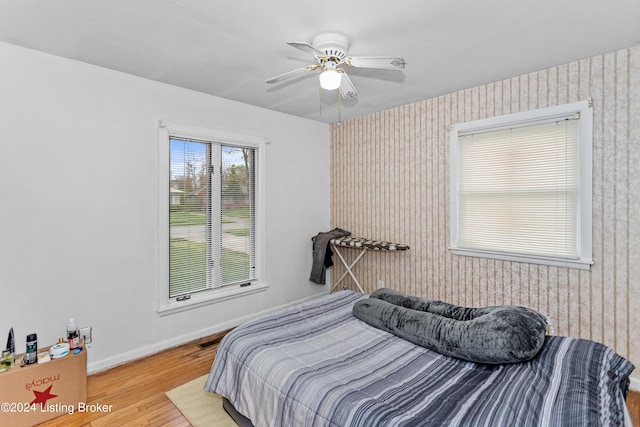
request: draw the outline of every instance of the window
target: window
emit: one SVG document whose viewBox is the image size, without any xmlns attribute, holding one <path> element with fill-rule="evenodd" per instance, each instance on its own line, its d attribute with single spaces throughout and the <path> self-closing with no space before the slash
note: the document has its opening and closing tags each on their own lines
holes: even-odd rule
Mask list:
<svg viewBox="0 0 640 427">
<path fill-rule="evenodd" d="M 451 209 L 451 249 L 454 254 L 483 257 L 586 269 L 592 264 L 591 242 L 591 191 L 592 109 L 587 101 L 454 125 L 451 134 Z"/>
<path fill-rule="evenodd" d="M 259 159 L 262 141 L 255 138 L 163 123 L 160 138 L 161 179 L 159 183 L 161 194 L 166 194 L 167 205 L 161 203 L 160 264 L 160 312 L 178 310 L 210 301 L 253 292 L 265 288 L 259 284 L 260 272 L 259 229 L 260 215 L 258 208 L 260 191 Z"/>
</svg>

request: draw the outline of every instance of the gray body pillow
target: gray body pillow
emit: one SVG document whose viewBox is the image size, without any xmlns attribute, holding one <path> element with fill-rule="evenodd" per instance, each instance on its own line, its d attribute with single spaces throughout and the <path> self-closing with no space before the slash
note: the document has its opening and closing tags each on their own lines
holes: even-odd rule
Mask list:
<svg viewBox="0 0 640 427">
<path fill-rule="evenodd" d="M 469 308 L 452 305 L 441 301 L 429 300 L 407 295 L 388 289 L 381 289 L 371 294 L 369 298 L 355 302 L 353 310 L 354 315 L 365 322 L 416 344 L 448 356 L 478 363 L 491 364 L 517 363 L 529 360 L 536 356 L 544 344 L 546 332 L 546 317 L 529 308 L 516 306 L 498 306 L 478 308 Z"/>
</svg>

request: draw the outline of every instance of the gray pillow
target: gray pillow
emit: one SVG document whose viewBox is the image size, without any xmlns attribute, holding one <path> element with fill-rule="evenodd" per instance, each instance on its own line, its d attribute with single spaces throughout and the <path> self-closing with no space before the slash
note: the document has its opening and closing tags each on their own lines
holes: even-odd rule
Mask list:
<svg viewBox="0 0 640 427">
<path fill-rule="evenodd" d="M 375 292 L 368 298 L 355 303 L 353 309 L 354 315 L 368 324 L 396 335 L 413 343 L 449 356 L 478 363 L 493 364 L 517 363 L 529 360 L 536 356 L 544 344 L 546 329 L 546 317 L 529 308 L 517 306 L 500 306 L 477 308 L 460 307 L 440 301 L 422 299 L 388 289 L 382 289 Z"/>
</svg>

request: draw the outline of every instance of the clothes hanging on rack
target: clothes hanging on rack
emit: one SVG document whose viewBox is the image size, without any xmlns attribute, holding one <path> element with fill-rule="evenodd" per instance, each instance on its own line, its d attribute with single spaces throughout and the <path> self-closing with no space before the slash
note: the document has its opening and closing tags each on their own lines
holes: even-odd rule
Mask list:
<svg viewBox="0 0 640 427">
<path fill-rule="evenodd" d="M 319 284 L 326 284 L 326 269 L 333 265 L 332 257 L 333 253 L 329 244 L 332 239 L 346 237 L 351 235 L 351 232 L 338 228 L 334 228 L 333 230 L 326 232 L 321 232 L 312 238 L 313 242 L 313 262 L 309 281 Z"/>
</svg>

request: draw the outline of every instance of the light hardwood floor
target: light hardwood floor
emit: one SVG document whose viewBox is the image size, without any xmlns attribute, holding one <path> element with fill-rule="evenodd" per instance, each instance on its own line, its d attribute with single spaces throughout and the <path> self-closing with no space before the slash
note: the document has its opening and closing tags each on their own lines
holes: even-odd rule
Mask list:
<svg viewBox="0 0 640 427">
<path fill-rule="evenodd" d="M 41 424 L 41 426 L 157 426 L 190 426 L 190 424 L 166 396 L 165 392 L 190 381 L 209 372 L 217 347 L 217 343 L 204 348 L 199 345 L 219 341 L 226 332 L 203 338 L 175 348 L 101 372 L 88 376 L 87 404 L 113 405 L 109 413 L 75 413 L 71 415 L 64 415 Z"/>
<path fill-rule="evenodd" d="M 76 426 L 191 426 L 164 393 L 209 372 L 217 347 L 217 343 L 226 332 L 219 334 L 202 338 L 184 345 L 89 376 L 87 396 L 89 404 L 112 405 L 112 411 L 104 414 L 96 413 L 76 413 L 72 415 L 64 415 L 40 425 L 65 427 Z M 630 391 L 627 401 L 634 426 L 640 427 L 640 393 Z M 217 342 L 204 348 L 199 347 L 212 342 Z"/>
</svg>

